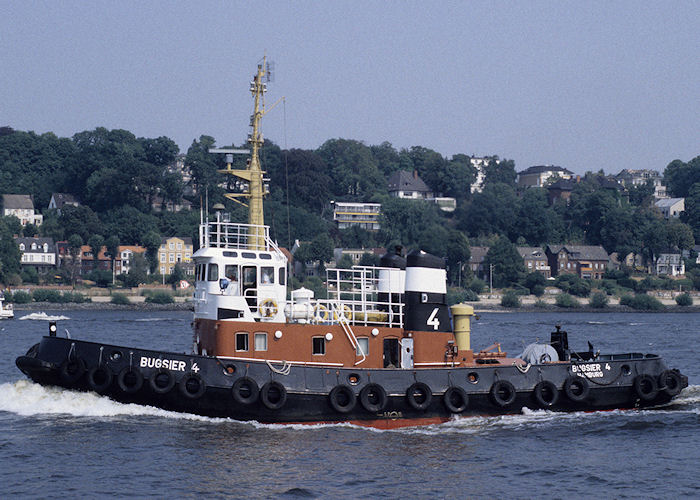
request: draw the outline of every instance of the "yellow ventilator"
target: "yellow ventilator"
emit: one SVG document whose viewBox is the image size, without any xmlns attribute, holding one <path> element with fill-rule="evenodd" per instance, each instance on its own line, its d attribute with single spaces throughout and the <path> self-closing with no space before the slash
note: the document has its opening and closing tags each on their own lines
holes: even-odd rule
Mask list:
<svg viewBox="0 0 700 500">
<path fill-rule="evenodd" d="M 453 328 L 457 346 L 459 351 L 466 351 L 470 350 L 470 324 L 471 318 L 474 314 L 474 310 L 472 306 L 461 303 L 451 306 L 451 310 L 453 318 Z"/>
</svg>

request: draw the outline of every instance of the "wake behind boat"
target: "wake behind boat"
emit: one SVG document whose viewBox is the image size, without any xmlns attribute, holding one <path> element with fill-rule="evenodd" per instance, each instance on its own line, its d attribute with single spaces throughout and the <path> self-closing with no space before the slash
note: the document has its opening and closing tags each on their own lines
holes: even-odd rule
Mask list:
<svg viewBox="0 0 700 500">
<path fill-rule="evenodd" d="M 327 269 L 327 299 L 316 299 L 311 291 L 302 288 L 287 294 L 287 259 L 264 226 L 262 203 L 264 187 L 258 154 L 263 142 L 260 129 L 266 67 L 262 62 L 250 87 L 255 101 L 249 140 L 251 157 L 245 170 L 232 170 L 230 158 L 223 172 L 246 181 L 248 192 L 226 195 L 233 200 L 245 199 L 249 208 L 249 224 L 232 223 L 222 204 L 214 207 L 213 218 L 203 217 L 200 226 L 200 249 L 194 254 L 195 270 L 193 354 L 182 354 L 81 341 L 56 336 L 57 325 L 51 322 L 49 334 L 16 361 L 21 371 L 40 384 L 97 392 L 121 402 L 149 405 L 168 410 L 267 423 L 347 422 L 385 428 L 445 422 L 456 415 L 495 415 L 521 413 L 525 408 L 570 411 L 647 407 L 668 403 L 688 385 L 687 377 L 668 367 L 660 355 L 635 352 L 601 354 L 591 347 L 583 353 L 569 348 L 568 333 L 557 326 L 547 344 L 530 344 L 519 357 L 508 357 L 498 344 L 476 351 L 471 348 L 471 321 L 475 312 L 468 304 L 447 305 L 445 260 L 421 251 L 386 253 L 378 266 L 355 266 L 351 269 Z"/>
<path fill-rule="evenodd" d="M 61 315 L 50 315 L 44 312 L 35 312 L 23 316 L 18 319 L 21 320 L 26 320 L 49 321 L 54 321 L 67 320 L 71 318 Z"/>
</svg>

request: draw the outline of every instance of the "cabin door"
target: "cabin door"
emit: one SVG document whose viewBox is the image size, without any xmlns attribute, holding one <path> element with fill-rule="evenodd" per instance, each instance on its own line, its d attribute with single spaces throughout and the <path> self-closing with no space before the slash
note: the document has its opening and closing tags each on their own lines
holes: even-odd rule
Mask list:
<svg viewBox="0 0 700 500">
<path fill-rule="evenodd" d="M 254 266 L 244 266 L 242 269 L 242 290 L 248 304 L 253 312 L 257 306 L 257 268 Z"/>
<path fill-rule="evenodd" d="M 383 340 L 383 362 L 384 368 L 390 367 L 399 368 L 399 340 L 396 338 L 387 338 Z"/>
</svg>

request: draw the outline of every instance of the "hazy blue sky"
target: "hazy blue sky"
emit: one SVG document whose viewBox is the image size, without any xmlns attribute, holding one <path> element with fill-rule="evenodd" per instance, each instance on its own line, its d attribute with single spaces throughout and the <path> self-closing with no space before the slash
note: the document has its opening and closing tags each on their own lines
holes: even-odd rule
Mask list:
<svg viewBox="0 0 700 500">
<path fill-rule="evenodd" d="M 518 171 L 535 164 L 557 164 L 579 173 L 601 169 L 615 173 L 624 168 L 664 168 L 673 159 L 689 160 L 700 154 L 700 2 L 553 1 L 549 2 L 301 2 L 127 2 L 79 1 L 43 2 L 0 0 L 0 125 L 66 136 L 99 126 L 128 129 L 140 137 L 172 137 L 184 152 L 201 133 L 214 136 L 219 144 L 241 143 L 245 139 L 252 102 L 247 86 L 264 52 L 276 63 L 275 81 L 269 86 L 268 103 L 286 95 L 286 145 L 291 148 L 315 148 L 329 138 L 344 137 L 375 145 L 387 140 L 398 148 L 422 145 L 448 156 L 458 153 L 499 156 L 515 160 Z M 285 146 L 284 110 L 280 106 L 263 122 L 265 136 Z"/>
</svg>

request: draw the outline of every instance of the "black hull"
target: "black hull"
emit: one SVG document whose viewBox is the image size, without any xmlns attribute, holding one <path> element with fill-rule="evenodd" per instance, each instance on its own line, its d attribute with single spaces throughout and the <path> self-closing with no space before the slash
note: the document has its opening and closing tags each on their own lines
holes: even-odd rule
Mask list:
<svg viewBox="0 0 700 500">
<path fill-rule="evenodd" d="M 588 411 L 646 407 L 667 403 L 687 385 L 687 377 L 667 368 L 663 360 L 657 355 L 625 354 L 602 356 L 593 361 L 536 365 L 525 367 L 494 365 L 460 368 L 383 369 L 343 368 L 273 364 L 257 361 L 242 361 L 107 345 L 55 337 L 46 337 L 16 362 L 21 371 L 39 384 L 100 393 L 120 402 L 149 405 L 172 411 L 269 423 L 349 422 L 380 427 L 393 427 L 446 421 L 456 415 L 497 415 L 521 413 L 524 408 L 564 411 Z"/>
</svg>

